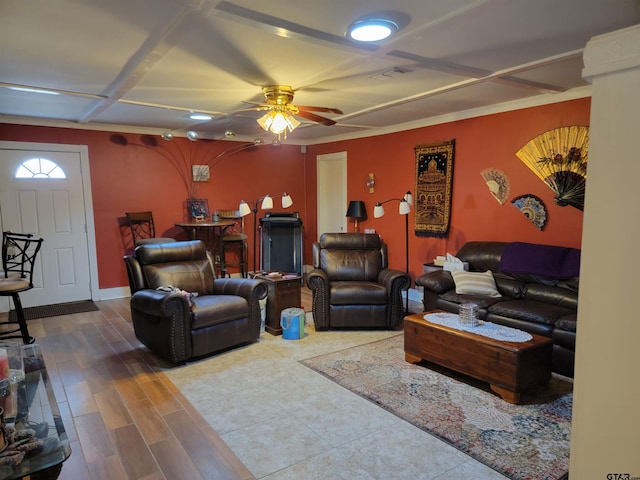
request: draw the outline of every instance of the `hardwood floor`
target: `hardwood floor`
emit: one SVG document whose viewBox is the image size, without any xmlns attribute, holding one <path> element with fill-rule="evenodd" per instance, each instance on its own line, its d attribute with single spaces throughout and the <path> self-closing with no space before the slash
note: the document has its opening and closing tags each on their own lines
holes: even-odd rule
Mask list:
<svg viewBox="0 0 640 480">
<path fill-rule="evenodd" d="M 28 321 L 30 332 L 41 346 L 60 411 L 71 443 L 72 454 L 64 464 L 59 479 L 64 480 L 112 480 L 116 479 L 143 480 L 253 479 L 252 475 L 201 416 L 180 393 L 160 370 L 167 365 L 152 355 L 135 337 L 131 323 L 128 298 L 97 302 L 100 311 Z"/>
</svg>

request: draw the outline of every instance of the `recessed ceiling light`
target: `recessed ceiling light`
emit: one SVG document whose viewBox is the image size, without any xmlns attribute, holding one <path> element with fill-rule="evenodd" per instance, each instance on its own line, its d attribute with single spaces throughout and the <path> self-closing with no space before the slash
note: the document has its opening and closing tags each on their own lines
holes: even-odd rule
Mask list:
<svg viewBox="0 0 640 480">
<path fill-rule="evenodd" d="M 207 114 L 197 113 L 191 113 L 189 116 L 190 119 L 195 120 L 203 120 L 203 121 L 212 119 L 212 116 Z"/>
<path fill-rule="evenodd" d="M 348 37 L 354 40 L 364 42 L 372 42 L 385 39 L 398 30 L 398 24 L 388 19 L 369 18 L 369 19 L 358 20 L 351 24 L 347 30 Z"/>
</svg>

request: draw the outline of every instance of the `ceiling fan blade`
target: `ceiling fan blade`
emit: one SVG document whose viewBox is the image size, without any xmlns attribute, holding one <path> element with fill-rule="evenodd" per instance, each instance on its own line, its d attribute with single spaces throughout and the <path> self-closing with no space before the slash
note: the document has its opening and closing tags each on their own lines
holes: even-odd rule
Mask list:
<svg viewBox="0 0 640 480">
<path fill-rule="evenodd" d="M 312 111 L 330 113 L 338 114 L 342 114 L 344 113 L 340 109 L 327 107 L 308 106 L 304 106 L 296 105 L 299 110 L 302 111 Z"/>
<path fill-rule="evenodd" d="M 312 121 L 328 126 L 335 125 L 336 121 L 317 115 L 308 111 L 300 110 L 296 115 Z"/>
</svg>

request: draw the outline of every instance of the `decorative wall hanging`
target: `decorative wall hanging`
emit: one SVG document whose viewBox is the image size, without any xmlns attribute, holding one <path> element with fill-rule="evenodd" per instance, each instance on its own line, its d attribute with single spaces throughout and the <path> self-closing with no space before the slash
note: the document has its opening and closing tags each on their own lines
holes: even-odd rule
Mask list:
<svg viewBox="0 0 640 480">
<path fill-rule="evenodd" d="M 192 174 L 193 182 L 205 182 L 210 180 L 210 169 L 208 165 L 192 165 Z"/>
<path fill-rule="evenodd" d="M 481 175 L 485 181 L 492 196 L 502 205 L 505 203 L 508 198 L 510 190 L 510 181 L 504 172 L 498 169 L 488 168 L 481 172 Z"/>
<path fill-rule="evenodd" d="M 514 198 L 511 202 L 525 217 L 539 229 L 541 230 L 545 227 L 547 219 L 547 212 L 543 201 L 538 197 L 532 194 L 526 194 Z"/>
<path fill-rule="evenodd" d="M 439 143 L 418 145 L 414 148 L 416 156 L 416 191 L 414 204 L 415 208 L 415 232 L 417 236 L 438 237 L 447 237 L 450 221 L 455 139 Z"/>
<path fill-rule="evenodd" d="M 374 173 L 369 173 L 368 176 L 368 180 L 367 178 L 366 184 L 369 193 L 374 193 L 375 189 L 375 178 Z"/>
<path fill-rule="evenodd" d="M 557 205 L 562 206 L 570 205 L 583 211 L 587 169 L 589 132 L 589 126 L 571 126 L 550 130 L 532 139 L 515 154 L 555 193 L 554 200 Z"/>
</svg>

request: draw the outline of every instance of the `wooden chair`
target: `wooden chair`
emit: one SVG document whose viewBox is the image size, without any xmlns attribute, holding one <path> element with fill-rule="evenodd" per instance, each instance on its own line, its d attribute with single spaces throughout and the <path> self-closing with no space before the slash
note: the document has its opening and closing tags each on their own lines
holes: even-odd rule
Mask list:
<svg viewBox="0 0 640 480">
<path fill-rule="evenodd" d="M 8 339 L 19 338 L 26 344 L 34 343 L 34 339 L 29 333 L 27 324 L 19 294 L 33 288 L 33 282 L 32 278 L 35 265 L 36 257 L 41 247 L 43 238 L 34 238 L 32 234 L 12 233 L 14 232 L 3 232 L 2 255 L 3 272 L 0 278 L 0 296 L 12 297 L 16 315 L 16 320 L 11 320 L 11 316 L 0 325 L 7 326 L 0 334 L 0 339 Z"/>
<path fill-rule="evenodd" d="M 225 229 L 220 238 L 219 243 L 220 267 L 221 277 L 230 276 L 228 267 L 237 267 L 240 271 L 242 277 L 247 279 L 248 273 L 248 237 L 244 232 L 244 219 L 238 210 L 219 210 L 218 215 L 220 219 L 232 219 L 236 220 L 236 224 Z M 229 262 L 227 258 L 227 253 L 233 253 L 235 252 L 234 260 Z"/>
<path fill-rule="evenodd" d="M 155 227 L 152 212 L 148 211 L 143 212 L 129 212 L 125 214 L 127 218 L 131 232 L 133 242 L 135 246 L 152 243 L 166 243 L 175 242 L 175 239 L 166 237 L 156 237 Z"/>
</svg>

